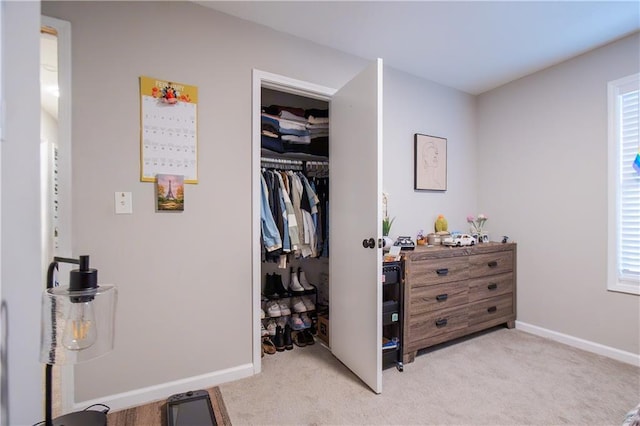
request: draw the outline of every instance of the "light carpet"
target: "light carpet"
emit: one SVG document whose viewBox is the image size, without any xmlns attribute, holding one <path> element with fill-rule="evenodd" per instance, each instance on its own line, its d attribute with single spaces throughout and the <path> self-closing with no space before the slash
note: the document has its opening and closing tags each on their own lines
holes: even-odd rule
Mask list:
<svg viewBox="0 0 640 426">
<path fill-rule="evenodd" d="M 233 425 L 253 424 L 258 425 L 354 425 L 369 424 L 404 425 L 621 425 L 627 412 L 640 403 L 640 368 L 513 329 L 499 328 L 420 352 L 414 363 L 404 365 L 404 373 L 392 368 L 383 371 L 383 393 L 377 396 L 320 344 L 264 356 L 262 374 L 219 386 Z"/>
</svg>

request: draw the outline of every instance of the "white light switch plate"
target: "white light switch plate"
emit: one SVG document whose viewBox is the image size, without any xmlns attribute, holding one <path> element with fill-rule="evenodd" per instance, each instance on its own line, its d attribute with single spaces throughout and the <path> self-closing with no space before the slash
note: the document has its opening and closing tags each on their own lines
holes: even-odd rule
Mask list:
<svg viewBox="0 0 640 426">
<path fill-rule="evenodd" d="M 115 214 L 132 214 L 132 192 L 115 192 Z"/>
</svg>

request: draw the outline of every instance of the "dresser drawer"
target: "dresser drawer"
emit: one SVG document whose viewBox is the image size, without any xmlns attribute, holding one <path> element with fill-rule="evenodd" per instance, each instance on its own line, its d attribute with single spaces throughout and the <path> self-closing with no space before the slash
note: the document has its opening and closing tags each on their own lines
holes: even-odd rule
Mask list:
<svg viewBox="0 0 640 426">
<path fill-rule="evenodd" d="M 488 275 L 494 275 L 513 271 L 513 255 L 512 251 L 499 251 L 501 252 L 473 255 L 469 257 L 469 273 L 471 278 L 487 276 Z"/>
<path fill-rule="evenodd" d="M 410 269 L 406 269 L 411 288 L 416 287 L 463 280 L 469 278 L 469 269 L 467 257 L 455 257 L 451 258 L 415 261 L 410 263 Z"/>
<path fill-rule="evenodd" d="M 469 305 L 469 326 L 500 319 L 505 321 L 514 314 L 513 297 L 511 293 L 509 293 Z"/>
<path fill-rule="evenodd" d="M 426 339 L 437 335 L 449 333 L 466 328 L 468 323 L 468 311 L 466 306 L 462 306 L 454 308 L 445 309 L 434 312 L 427 312 L 422 314 L 416 315 L 411 314 L 409 321 L 409 334 L 412 340 Z"/>
<path fill-rule="evenodd" d="M 469 288 L 468 281 L 458 281 L 414 288 L 411 289 L 410 308 L 411 315 L 417 315 L 442 309 L 450 308 L 462 305 L 467 304 L 469 300 Z"/>
<path fill-rule="evenodd" d="M 495 275 L 482 278 L 477 278 L 470 280 L 469 287 L 469 302 L 473 302 L 488 298 L 497 296 L 508 293 L 513 293 L 514 281 L 513 273 L 510 272 L 505 274 Z"/>
</svg>

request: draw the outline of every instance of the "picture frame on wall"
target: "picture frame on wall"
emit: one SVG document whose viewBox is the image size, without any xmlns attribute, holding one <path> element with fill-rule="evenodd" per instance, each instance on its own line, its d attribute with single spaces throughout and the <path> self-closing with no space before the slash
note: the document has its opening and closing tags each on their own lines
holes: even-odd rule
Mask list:
<svg viewBox="0 0 640 426">
<path fill-rule="evenodd" d="M 414 190 L 443 191 L 447 191 L 447 139 L 445 138 L 415 133 L 414 138 Z"/>
</svg>

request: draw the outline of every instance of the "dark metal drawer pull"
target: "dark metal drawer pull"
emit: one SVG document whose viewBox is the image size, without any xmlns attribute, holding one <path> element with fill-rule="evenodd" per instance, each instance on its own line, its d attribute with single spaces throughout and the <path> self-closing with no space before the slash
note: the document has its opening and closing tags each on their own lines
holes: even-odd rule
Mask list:
<svg viewBox="0 0 640 426">
<path fill-rule="evenodd" d="M 498 285 L 496 283 L 492 283 L 487 286 L 488 290 L 493 290 L 497 289 Z"/>
<path fill-rule="evenodd" d="M 448 297 L 448 294 L 441 294 L 436 296 L 436 300 L 440 302 L 442 301 L 446 301 Z"/>
<path fill-rule="evenodd" d="M 447 321 L 448 322 L 446 318 L 442 319 L 438 319 L 435 321 L 435 325 L 438 327 L 442 327 L 447 325 Z"/>
<path fill-rule="evenodd" d="M 487 263 L 488 267 L 493 268 L 498 266 L 498 262 L 496 261 L 491 261 Z"/>
<path fill-rule="evenodd" d="M 437 275 L 442 276 L 447 275 L 449 271 L 448 268 L 441 268 L 436 270 Z"/>
<path fill-rule="evenodd" d="M 489 307 L 487 310 L 488 313 L 493 313 L 497 311 L 497 307 L 495 306 L 491 306 L 493 307 Z"/>
</svg>

